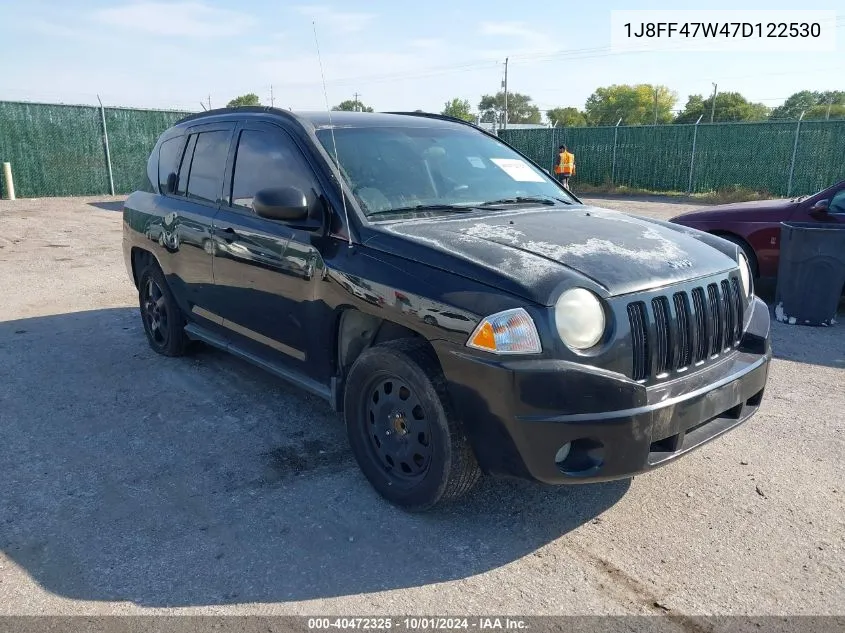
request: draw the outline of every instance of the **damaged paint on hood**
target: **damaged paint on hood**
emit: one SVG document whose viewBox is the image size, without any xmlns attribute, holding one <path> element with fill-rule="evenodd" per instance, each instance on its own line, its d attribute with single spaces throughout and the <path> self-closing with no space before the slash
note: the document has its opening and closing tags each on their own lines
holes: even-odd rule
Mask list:
<svg viewBox="0 0 845 633">
<path fill-rule="evenodd" d="M 366 241 L 367 246 L 457 273 L 550 306 L 552 293 L 567 276 L 590 278 L 610 295 L 627 294 L 730 270 L 737 265 L 730 257 L 708 245 L 687 229 L 594 207 L 578 207 L 529 209 L 409 220 L 371 225 L 376 234 Z"/>
</svg>

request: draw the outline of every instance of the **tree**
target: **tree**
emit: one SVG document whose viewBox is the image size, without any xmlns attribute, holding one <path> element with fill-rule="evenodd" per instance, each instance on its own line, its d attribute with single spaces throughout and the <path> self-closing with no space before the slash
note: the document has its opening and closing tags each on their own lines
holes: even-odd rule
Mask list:
<svg viewBox="0 0 845 633">
<path fill-rule="evenodd" d="M 823 120 L 827 119 L 832 120 L 841 120 L 845 119 L 845 104 L 831 104 L 827 105 L 822 105 L 814 106 L 805 112 L 805 120 Z"/>
<path fill-rule="evenodd" d="M 454 98 L 444 104 L 444 108 L 441 114 L 465 120 L 466 121 L 474 121 L 475 117 L 471 112 L 471 106 L 469 100 L 462 100 L 458 98 Z"/>
<path fill-rule="evenodd" d="M 767 118 L 769 110 L 764 104 L 750 102 L 738 92 L 725 92 L 716 94 L 715 109 L 712 111 L 713 97 L 704 98 L 700 95 L 690 95 L 684 110 L 679 113 L 675 120 L 676 123 L 694 123 L 703 115 L 702 121 L 709 122 L 711 111 L 714 115 L 714 122 L 749 121 L 759 121 Z"/>
<path fill-rule="evenodd" d="M 331 109 L 334 111 L 349 111 L 372 112 L 374 111 L 372 107 L 365 106 L 362 102 L 355 100 L 345 100 Z"/>
<path fill-rule="evenodd" d="M 227 107 L 254 106 L 259 106 L 261 105 L 259 97 L 253 93 L 249 93 L 237 97 L 228 102 Z"/>
<path fill-rule="evenodd" d="M 845 91 L 830 91 L 822 92 L 805 90 L 795 93 L 785 100 L 783 104 L 773 109 L 770 116 L 771 119 L 798 119 L 802 111 L 806 111 L 805 118 L 826 118 L 828 105 L 831 105 L 831 118 L 839 118 L 832 115 L 839 111 L 838 106 L 845 106 Z M 821 111 L 821 116 L 817 115 Z"/>
<path fill-rule="evenodd" d="M 668 123 L 672 121 L 672 112 L 677 96 L 665 86 L 645 84 L 629 85 L 614 85 L 598 88 L 588 99 L 585 105 L 586 121 L 591 125 L 615 125 L 621 117 L 625 125 L 639 125 L 656 123 Z"/>
<path fill-rule="evenodd" d="M 540 109 L 533 104 L 530 96 L 517 93 L 508 92 L 508 112 L 507 123 L 523 123 L 540 124 L 542 119 Z M 504 108 L 504 92 L 500 91 L 494 96 L 484 94 L 479 104 L 482 122 L 503 122 Z"/>
<path fill-rule="evenodd" d="M 574 107 L 559 107 L 547 111 L 546 116 L 553 126 L 568 127 L 582 127 L 587 125 L 586 115 Z"/>
</svg>

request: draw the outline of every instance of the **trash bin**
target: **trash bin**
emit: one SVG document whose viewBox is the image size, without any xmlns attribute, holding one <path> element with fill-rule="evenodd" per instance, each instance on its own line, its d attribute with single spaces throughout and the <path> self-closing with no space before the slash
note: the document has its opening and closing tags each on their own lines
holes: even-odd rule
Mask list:
<svg viewBox="0 0 845 633">
<path fill-rule="evenodd" d="M 780 256 L 775 304 L 775 319 L 783 323 L 818 326 L 827 326 L 835 324 L 839 301 L 845 287 L 845 224 L 839 223 L 824 224 L 805 222 L 782 222 Z"/>
</svg>

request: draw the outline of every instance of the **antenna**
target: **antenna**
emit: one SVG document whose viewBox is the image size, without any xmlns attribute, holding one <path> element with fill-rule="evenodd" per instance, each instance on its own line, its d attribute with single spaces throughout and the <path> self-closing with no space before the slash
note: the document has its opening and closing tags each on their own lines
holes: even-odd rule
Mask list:
<svg viewBox="0 0 845 633">
<path fill-rule="evenodd" d="M 315 38 L 315 42 L 320 69 L 325 101 L 329 120 L 329 124 L 336 164 L 336 176 L 340 189 L 344 215 L 347 231 L 348 242 L 349 248 L 352 248 L 351 229 L 346 201 L 346 195 L 343 186 L 343 181 L 340 169 L 340 164 L 335 137 L 330 105 L 329 104 L 325 79 L 317 35 L 316 22 L 312 22 Z"/>
</svg>

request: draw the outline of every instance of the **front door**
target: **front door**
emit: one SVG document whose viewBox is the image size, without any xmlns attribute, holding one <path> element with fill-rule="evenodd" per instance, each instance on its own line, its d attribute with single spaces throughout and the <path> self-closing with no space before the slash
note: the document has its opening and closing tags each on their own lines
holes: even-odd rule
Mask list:
<svg viewBox="0 0 845 633">
<path fill-rule="evenodd" d="M 215 290 L 213 301 L 207 308 L 229 333 L 233 341 L 253 354 L 286 364 L 300 372 L 313 375 L 316 368 L 309 365 L 308 320 L 309 306 L 322 265 L 321 253 L 308 241 L 312 231 L 295 228 L 284 222 L 260 217 L 252 209 L 252 199 L 257 191 L 270 187 L 295 186 L 305 193 L 311 206 L 315 227 L 322 221 L 322 198 L 319 185 L 309 164 L 291 136 L 280 127 L 269 123 L 244 123 L 236 133 L 237 143 L 232 155 L 225 199 L 213 221 L 214 243 L 213 273 Z"/>
<path fill-rule="evenodd" d="M 802 203 L 799 208 L 790 219 L 796 221 L 817 222 L 823 224 L 845 224 L 845 180 L 816 194 Z M 823 210 L 813 208 L 821 201 L 827 201 L 827 208 Z"/>
</svg>

